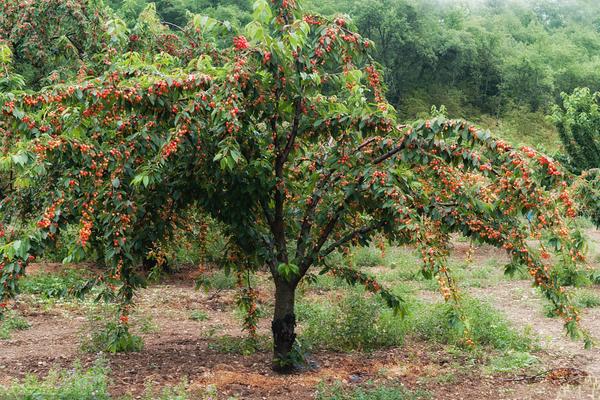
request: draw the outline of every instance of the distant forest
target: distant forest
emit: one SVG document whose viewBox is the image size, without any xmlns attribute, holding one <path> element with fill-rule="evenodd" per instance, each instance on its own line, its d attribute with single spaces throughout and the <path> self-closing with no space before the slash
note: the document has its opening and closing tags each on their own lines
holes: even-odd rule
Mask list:
<svg viewBox="0 0 600 400">
<path fill-rule="evenodd" d="M 593 0 L 535 0 L 524 2 L 505 0 L 459 1 L 403 0 L 308 0 L 304 6 L 321 14 L 348 14 L 362 33 L 375 42 L 374 55 L 384 67 L 388 88 L 387 97 L 398 109 L 402 116 L 412 118 L 429 111 L 432 104 L 444 104 L 451 115 L 472 118 L 485 114 L 499 118 L 516 110 L 527 113 L 543 110 L 559 99 L 561 92 L 569 92 L 578 87 L 589 87 L 594 91 L 600 89 L 600 3 Z M 251 20 L 251 0 L 160 0 L 155 2 L 159 14 L 165 22 L 181 26 L 186 24 L 189 13 L 203 13 L 241 25 Z M 109 5 L 131 25 L 148 2 L 141 0 L 108 0 Z"/>
</svg>

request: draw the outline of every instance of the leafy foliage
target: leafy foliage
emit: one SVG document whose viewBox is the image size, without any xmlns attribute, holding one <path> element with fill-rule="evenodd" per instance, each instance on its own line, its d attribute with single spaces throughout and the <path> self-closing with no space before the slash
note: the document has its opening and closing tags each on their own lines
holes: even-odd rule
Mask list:
<svg viewBox="0 0 600 400">
<path fill-rule="evenodd" d="M 600 93 L 593 93 L 587 88 L 578 88 L 571 94 L 562 93 L 562 105 L 554 107 L 552 118 L 558 128 L 562 142 L 569 157 L 570 164 L 578 172 L 594 168 L 600 168 L 600 131 L 598 127 L 600 123 L 600 112 L 598 100 Z"/>
<path fill-rule="evenodd" d="M 90 0 L 80 1 L 65 1 L 55 0 L 42 2 L 33 0 L 22 1 L 18 0 L 6 0 L 2 2 L 3 11 L 0 15 L 0 42 L 6 42 L 13 53 L 16 72 L 24 76 L 27 82 L 35 88 L 48 83 L 54 83 L 73 76 L 73 72 L 84 66 L 82 73 L 85 74 L 85 63 L 101 50 L 104 37 L 102 24 L 105 14 L 98 2 Z"/>
<path fill-rule="evenodd" d="M 89 341 L 83 343 L 82 347 L 85 351 L 92 352 L 106 352 L 110 353 L 129 352 L 138 352 L 142 350 L 143 346 L 142 339 L 138 336 L 129 334 L 126 320 L 122 319 L 117 322 L 108 321 L 101 329 L 92 331 Z"/>
<path fill-rule="evenodd" d="M 39 295 L 45 299 L 56 299 L 65 298 L 70 296 L 74 296 L 77 289 L 85 286 L 86 280 L 78 270 L 68 270 L 60 274 L 52 274 L 44 273 L 26 277 L 21 282 L 21 290 L 25 293 Z"/>
<path fill-rule="evenodd" d="M 298 318 L 303 327 L 301 337 L 302 343 L 312 349 L 323 349 L 343 351 L 352 351 L 356 350 L 369 351 L 385 347 L 401 345 L 408 329 L 407 322 L 397 317 L 380 302 L 372 298 L 366 298 L 363 292 L 353 291 L 334 304 L 327 302 L 323 304 L 314 302 L 300 302 L 298 309 Z"/>
</svg>

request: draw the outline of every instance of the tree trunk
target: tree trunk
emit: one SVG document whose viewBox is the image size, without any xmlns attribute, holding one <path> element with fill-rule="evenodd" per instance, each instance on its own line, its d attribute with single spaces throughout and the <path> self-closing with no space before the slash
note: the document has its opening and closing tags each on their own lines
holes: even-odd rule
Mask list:
<svg viewBox="0 0 600 400">
<path fill-rule="evenodd" d="M 295 329 L 296 323 L 294 309 L 296 284 L 287 282 L 281 278 L 275 278 L 276 289 L 275 298 L 275 309 L 272 324 L 272 329 L 274 344 L 273 362 L 272 367 L 274 371 L 282 373 L 288 373 L 294 370 L 295 364 L 292 358 L 292 350 L 296 338 Z"/>
</svg>

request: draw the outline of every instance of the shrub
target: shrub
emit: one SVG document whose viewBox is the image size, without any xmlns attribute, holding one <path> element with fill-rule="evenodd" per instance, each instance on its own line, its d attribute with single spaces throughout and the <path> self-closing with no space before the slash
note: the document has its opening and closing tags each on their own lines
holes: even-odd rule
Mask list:
<svg viewBox="0 0 600 400">
<path fill-rule="evenodd" d="M 85 370 L 77 363 L 72 370 L 51 370 L 47 377 L 42 380 L 33 375 L 29 376 L 22 382 L 16 382 L 9 386 L 0 386 L 0 398 L 7 400 L 40 400 L 44 399 L 53 400 L 110 400 L 108 389 L 107 370 L 102 361 L 98 361 L 94 366 Z"/>
<path fill-rule="evenodd" d="M 465 297 L 461 303 L 462 310 L 469 324 L 471 338 L 476 345 L 487 346 L 501 350 L 517 350 L 524 351 L 529 349 L 533 342 L 532 338 L 518 332 L 513 329 L 502 315 L 489 304 Z M 424 305 L 414 313 L 414 322 L 412 326 L 413 332 L 419 336 L 427 339 L 449 344 L 457 345 L 463 343 L 465 325 L 460 319 L 454 305 L 449 303 Z"/>
<path fill-rule="evenodd" d="M 384 265 L 384 260 L 381 250 L 373 247 L 365 247 L 357 247 L 353 254 L 353 261 L 354 265 L 358 268 L 367 268 Z"/>
<path fill-rule="evenodd" d="M 405 321 L 383 305 L 378 299 L 371 297 L 366 297 L 363 291 L 353 290 L 339 302 L 310 303 L 301 302 L 298 307 L 297 316 L 303 327 L 300 340 L 309 348 L 323 348 L 340 351 L 363 350 L 371 350 L 383 347 L 398 345 L 402 343 L 407 328 Z"/>
<path fill-rule="evenodd" d="M 130 334 L 127 328 L 123 323 L 110 321 L 101 329 L 94 329 L 89 337 L 82 341 L 81 347 L 84 351 L 91 352 L 106 352 L 110 353 L 129 352 L 134 352 L 141 351 L 143 347 L 143 340 L 138 336 Z"/>
</svg>

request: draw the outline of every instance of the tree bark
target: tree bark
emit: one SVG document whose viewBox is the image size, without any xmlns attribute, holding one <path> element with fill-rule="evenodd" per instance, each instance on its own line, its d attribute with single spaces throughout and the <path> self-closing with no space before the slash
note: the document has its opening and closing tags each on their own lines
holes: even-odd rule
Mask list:
<svg viewBox="0 0 600 400">
<path fill-rule="evenodd" d="M 275 298 L 275 309 L 272 324 L 272 329 L 274 344 L 274 350 L 272 368 L 274 371 L 282 373 L 289 373 L 293 371 L 296 366 L 292 357 L 293 346 L 296 338 L 295 330 L 296 322 L 294 309 L 295 305 L 295 294 L 296 284 L 287 282 L 281 278 L 275 278 L 276 289 Z"/>
</svg>

